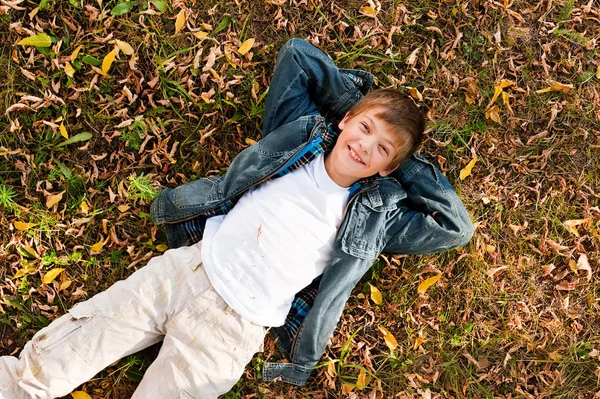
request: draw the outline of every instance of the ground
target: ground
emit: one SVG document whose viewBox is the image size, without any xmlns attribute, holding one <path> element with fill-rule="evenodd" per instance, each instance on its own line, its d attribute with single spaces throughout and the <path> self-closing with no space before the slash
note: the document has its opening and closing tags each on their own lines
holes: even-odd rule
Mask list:
<svg viewBox="0 0 600 399">
<path fill-rule="evenodd" d="M 117 1 L 0 0 L 0 203 L 0 352 L 16 354 L 34 333 L 76 303 L 125 278 L 167 247 L 165 236 L 149 219 L 149 205 L 157 190 L 225 171 L 237 153 L 260 138 L 261 115 L 278 47 L 292 37 L 304 38 L 323 49 L 342 67 L 368 70 L 375 74 L 378 87 L 397 87 L 409 94 L 427 115 L 427 137 L 420 151 L 436 163 L 458 190 L 477 228 L 470 245 L 450 253 L 422 256 L 382 255 L 355 290 L 330 345 L 308 386 L 297 387 L 261 381 L 261 363 L 278 357 L 271 339 L 247 368 L 245 376 L 225 398 L 600 398 L 599 326 L 600 172 L 600 8 L 592 0 L 492 1 L 285 0 Z M 156 352 L 156 347 L 116 363 L 79 389 L 96 398 L 128 398 Z M 439 280 L 422 292 L 426 280 L 439 276 Z"/>
</svg>

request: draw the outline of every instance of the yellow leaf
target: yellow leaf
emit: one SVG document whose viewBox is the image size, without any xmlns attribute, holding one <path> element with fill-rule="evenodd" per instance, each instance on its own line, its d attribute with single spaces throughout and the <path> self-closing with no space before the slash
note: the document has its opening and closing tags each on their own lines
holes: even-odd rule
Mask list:
<svg viewBox="0 0 600 399">
<path fill-rule="evenodd" d="M 413 87 L 409 88 L 409 95 L 415 99 L 422 101 L 423 99 L 422 95 L 419 91 L 419 90 Z"/>
<path fill-rule="evenodd" d="M 501 80 L 498 86 L 502 88 L 505 88 L 510 86 L 516 83 L 513 81 L 505 80 Z"/>
<path fill-rule="evenodd" d="M 355 385 L 347 383 L 344 383 L 342 386 L 342 392 L 343 394 L 347 394 L 351 392 L 355 387 Z"/>
<path fill-rule="evenodd" d="M 67 289 L 72 284 L 72 280 L 67 280 L 63 282 L 62 282 L 59 287 L 59 291 L 62 291 Z"/>
<path fill-rule="evenodd" d="M 81 203 L 80 207 L 82 212 L 87 215 L 89 212 L 89 207 L 86 201 L 85 200 Z"/>
<path fill-rule="evenodd" d="M 164 244 L 158 244 L 160 245 L 156 245 L 156 249 L 160 252 L 165 252 L 168 248 L 168 246 Z"/>
<path fill-rule="evenodd" d="M 246 144 L 251 145 L 253 145 L 257 143 L 256 141 L 250 138 L 245 138 L 245 140 Z"/>
<path fill-rule="evenodd" d="M 578 230 L 576 226 L 580 225 L 584 225 L 585 228 L 588 224 L 589 222 L 589 218 L 584 218 L 586 219 L 582 219 L 568 220 L 564 222 L 563 223 L 567 230 L 574 234 L 576 237 L 580 237 Z"/>
<path fill-rule="evenodd" d="M 486 119 L 491 119 L 496 122 L 500 124 L 502 124 L 499 115 L 499 110 L 498 106 L 495 105 L 490 108 L 489 108 L 485 111 L 485 115 Z"/>
<path fill-rule="evenodd" d="M 420 294 L 424 293 L 427 289 L 436 283 L 442 276 L 443 275 L 439 274 L 437 275 L 429 278 L 420 283 L 416 291 Z"/>
<path fill-rule="evenodd" d="M 23 222 L 17 221 L 13 223 L 14 227 L 18 230 L 23 231 L 33 227 L 37 224 L 33 223 L 27 223 Z"/>
<path fill-rule="evenodd" d="M 366 385 L 366 376 L 367 378 L 366 371 L 363 369 L 361 369 L 358 376 L 356 384 L 356 388 L 360 390 L 364 389 Z"/>
<path fill-rule="evenodd" d="M 383 334 L 386 345 L 392 350 L 396 348 L 397 348 L 397 342 L 395 338 L 391 332 L 386 328 L 382 326 L 378 326 L 378 328 Z"/>
<path fill-rule="evenodd" d="M 63 196 L 64 192 L 64 191 L 58 194 L 54 195 L 51 195 L 46 198 L 46 206 L 49 210 L 50 209 L 59 202 L 60 202 Z"/>
<path fill-rule="evenodd" d="M 185 11 L 182 9 L 178 14 L 176 18 L 175 27 L 175 33 L 173 34 L 178 34 L 185 25 L 186 21 Z"/>
<path fill-rule="evenodd" d="M 83 391 L 75 391 L 77 392 L 72 392 L 71 394 L 73 398 L 74 399 L 92 399 L 90 395 Z"/>
<path fill-rule="evenodd" d="M 375 304 L 380 305 L 382 304 L 382 295 L 378 288 L 373 285 L 369 283 L 371 294 L 371 298 Z"/>
<path fill-rule="evenodd" d="M 360 8 L 359 12 L 363 14 L 364 15 L 372 17 L 376 16 L 378 12 L 377 11 L 377 10 L 372 7 L 368 6 L 364 6 Z"/>
<path fill-rule="evenodd" d="M 73 52 L 70 57 L 70 60 L 73 61 L 77 58 L 78 54 L 83 47 L 83 45 L 79 45 Z"/>
<path fill-rule="evenodd" d="M 552 81 L 550 81 L 550 86 L 543 89 L 537 90 L 536 93 L 543 93 L 557 91 L 561 91 L 565 93 L 567 92 L 574 87 L 572 84 L 563 84 L 558 82 Z"/>
<path fill-rule="evenodd" d="M 245 55 L 253 46 L 255 42 L 255 39 L 251 38 L 252 39 L 247 39 L 247 40 L 243 42 L 243 44 L 239 47 L 238 52 L 241 55 Z"/>
<path fill-rule="evenodd" d="M 334 377 L 338 374 L 337 373 L 336 368 L 334 363 L 332 362 L 327 365 L 327 367 L 326 371 L 329 376 Z"/>
<path fill-rule="evenodd" d="M 73 77 L 75 71 L 74 69 L 68 61 L 67 63 L 66 61 L 64 70 L 66 75 L 70 77 Z"/>
<path fill-rule="evenodd" d="M 32 255 L 33 257 L 38 258 L 38 256 L 35 250 L 31 247 L 26 246 L 22 248 L 28 253 Z"/>
<path fill-rule="evenodd" d="M 107 74 L 116 56 L 118 51 L 117 48 L 115 48 L 107 54 L 104 58 L 102 63 L 101 70 L 103 74 Z"/>
<path fill-rule="evenodd" d="M 596 78 L 599 79 L 600 79 L 600 65 L 598 65 L 596 73 Z"/>
<path fill-rule="evenodd" d="M 208 32 L 203 31 L 199 31 L 197 32 L 193 32 L 194 36 L 202 41 L 204 39 L 208 36 Z"/>
<path fill-rule="evenodd" d="M 42 280 L 43 284 L 48 284 L 52 283 L 57 276 L 65 270 L 66 269 L 60 268 L 54 268 L 45 274 Z"/>
<path fill-rule="evenodd" d="M 63 123 L 61 123 L 59 127 L 60 134 L 66 139 L 70 138 L 69 137 L 67 130 Z"/>
<path fill-rule="evenodd" d="M 459 174 L 460 180 L 463 180 L 470 175 L 473 168 L 478 159 L 479 158 L 475 157 L 467 164 L 467 166 L 460 171 L 460 176 Z"/>
<path fill-rule="evenodd" d="M 99 252 L 102 250 L 104 243 L 103 241 L 100 241 L 90 247 L 90 250 L 94 252 Z"/>
<path fill-rule="evenodd" d="M 131 45 L 130 45 L 126 42 L 116 39 L 115 38 L 115 42 L 117 46 L 123 53 L 127 55 L 131 55 L 134 54 L 134 50 Z"/>
<path fill-rule="evenodd" d="M 413 350 L 417 350 L 419 346 L 421 346 L 425 339 L 424 337 L 417 337 L 415 340 L 413 347 Z"/>
</svg>

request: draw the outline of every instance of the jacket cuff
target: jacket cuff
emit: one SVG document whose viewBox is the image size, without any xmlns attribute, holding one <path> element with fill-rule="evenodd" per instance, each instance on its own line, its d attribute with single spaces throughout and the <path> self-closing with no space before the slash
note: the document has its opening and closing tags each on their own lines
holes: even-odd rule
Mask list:
<svg viewBox="0 0 600 399">
<path fill-rule="evenodd" d="M 301 386 L 307 383 L 312 371 L 312 368 L 302 366 L 297 364 L 289 363 L 279 363 L 265 362 L 263 368 L 263 380 L 268 381 L 283 381 L 295 385 Z"/>
</svg>

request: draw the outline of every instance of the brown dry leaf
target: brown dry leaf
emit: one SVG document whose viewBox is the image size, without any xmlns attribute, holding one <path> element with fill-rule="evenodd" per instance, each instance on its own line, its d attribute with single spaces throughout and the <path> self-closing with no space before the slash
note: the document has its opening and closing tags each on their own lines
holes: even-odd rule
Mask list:
<svg viewBox="0 0 600 399">
<path fill-rule="evenodd" d="M 46 199 L 46 206 L 49 210 L 50 209 L 55 205 L 61 201 L 63 197 L 64 191 L 57 194 L 48 196 Z"/>
<path fill-rule="evenodd" d="M 342 386 L 342 393 L 345 394 L 349 394 L 355 387 L 355 385 L 347 383 L 344 383 Z"/>
<path fill-rule="evenodd" d="M 176 18 L 175 25 L 175 30 L 174 34 L 178 34 L 182 29 L 185 26 L 186 20 L 185 12 L 182 8 L 178 14 Z"/>
<path fill-rule="evenodd" d="M 370 294 L 371 298 L 375 304 L 380 305 L 382 304 L 382 294 L 379 289 L 370 283 L 369 283 L 371 295 Z"/>
<path fill-rule="evenodd" d="M 102 62 L 101 70 L 103 74 L 107 74 L 114 60 L 117 55 L 118 50 L 116 47 L 108 53 L 104 58 Z"/>
<path fill-rule="evenodd" d="M 67 130 L 63 123 L 61 123 L 59 127 L 60 134 L 66 139 L 70 138 L 69 137 Z"/>
<path fill-rule="evenodd" d="M 508 268 L 510 266 L 505 266 L 507 265 L 503 266 L 502 266 L 495 268 L 490 269 L 485 272 L 485 274 L 491 278 L 493 278 L 495 274 L 499 272 Z"/>
<path fill-rule="evenodd" d="M 467 166 L 461 170 L 459 176 L 461 181 L 462 180 L 463 180 L 471 174 L 472 170 L 478 159 L 476 156 L 467 164 Z"/>
<path fill-rule="evenodd" d="M 127 55 L 131 55 L 134 54 L 134 50 L 131 45 L 130 45 L 126 42 L 116 39 L 115 42 L 116 46 L 125 54 Z"/>
<path fill-rule="evenodd" d="M 125 204 L 124 205 L 120 205 L 116 208 L 121 212 L 125 212 L 130 209 L 130 206 Z"/>
<path fill-rule="evenodd" d="M 550 85 L 550 86 L 543 89 L 537 90 L 536 93 L 543 93 L 557 91 L 561 91 L 565 93 L 566 93 L 575 86 L 572 85 L 574 84 L 564 84 L 554 81 L 549 81 Z"/>
<path fill-rule="evenodd" d="M 74 75 L 75 70 L 74 69 L 69 62 L 65 62 L 65 66 L 64 70 L 66 75 L 72 78 Z"/>
<path fill-rule="evenodd" d="M 396 349 L 398 344 L 396 339 L 390 331 L 386 328 L 382 326 L 378 326 L 378 328 L 383 334 L 386 345 L 390 348 L 390 350 Z"/>
<path fill-rule="evenodd" d="M 54 268 L 45 274 L 42 280 L 43 284 L 48 284 L 52 283 L 57 276 L 65 270 L 64 268 Z"/>
<path fill-rule="evenodd" d="M 417 289 L 418 294 L 423 294 L 426 290 L 437 282 L 442 276 L 442 273 L 437 275 L 429 278 L 425 280 L 420 283 Z"/>
<path fill-rule="evenodd" d="M 557 285 L 555 287 L 556 290 L 570 291 L 575 289 L 576 285 L 580 281 L 576 280 L 573 282 L 563 281 L 561 282 Z"/>
<path fill-rule="evenodd" d="M 581 254 L 576 264 L 576 270 L 582 270 L 586 271 L 587 274 L 586 279 L 589 283 L 592 277 L 592 270 L 589 264 L 588 259 L 586 254 Z"/>
<path fill-rule="evenodd" d="M 413 87 L 410 87 L 408 93 L 409 91 L 409 95 L 415 99 L 421 101 L 423 100 L 423 97 L 419 90 Z"/>
<path fill-rule="evenodd" d="M 243 44 L 239 47 L 238 52 L 241 55 L 245 55 L 253 46 L 255 42 L 255 40 L 254 38 L 250 38 L 243 42 Z"/>
<path fill-rule="evenodd" d="M 334 363 L 332 362 L 328 364 L 327 367 L 326 371 L 329 376 L 334 377 L 337 375 L 337 371 Z"/>
<path fill-rule="evenodd" d="M 33 227 L 37 224 L 33 223 L 28 223 L 17 221 L 13 223 L 13 226 L 18 230 L 23 231 Z"/>
</svg>

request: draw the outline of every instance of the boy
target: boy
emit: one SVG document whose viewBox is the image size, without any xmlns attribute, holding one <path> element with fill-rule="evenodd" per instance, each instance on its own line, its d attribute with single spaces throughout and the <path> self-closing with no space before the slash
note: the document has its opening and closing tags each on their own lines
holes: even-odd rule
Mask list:
<svg viewBox="0 0 600 399">
<path fill-rule="evenodd" d="M 266 105 L 262 140 L 238 154 L 224 176 L 203 179 L 161 192 L 152 205 L 154 221 L 165 226 L 171 250 L 151 260 L 148 265 L 89 300 L 80 304 L 39 332 L 24 348 L 18 361 L 15 357 L 0 357 L 0 398 L 48 398 L 64 395 L 117 359 L 164 339 L 163 347 L 134 394 L 134 398 L 214 398 L 232 388 L 255 352 L 260 350 L 267 326 L 291 363 L 265 363 L 264 378 L 303 385 L 320 358 L 353 288 L 382 251 L 414 254 L 444 251 L 467 243 L 474 231 L 467 213 L 450 184 L 435 167 L 414 153 L 422 138 L 424 119 L 411 100 L 394 90 L 375 91 L 359 101 L 372 84 L 372 76 L 362 71 L 340 71 L 322 52 L 302 40 L 292 39 L 280 50 Z M 321 111 L 339 121 L 339 137 L 321 115 Z"/>
</svg>

